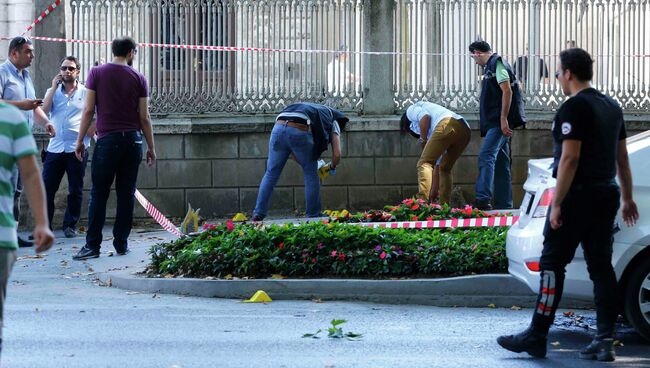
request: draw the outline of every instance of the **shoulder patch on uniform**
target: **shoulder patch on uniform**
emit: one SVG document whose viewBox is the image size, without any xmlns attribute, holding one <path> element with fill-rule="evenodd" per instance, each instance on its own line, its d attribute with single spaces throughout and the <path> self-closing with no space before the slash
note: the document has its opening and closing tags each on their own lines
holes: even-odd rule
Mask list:
<svg viewBox="0 0 650 368">
<path fill-rule="evenodd" d="M 572 127 L 571 123 L 567 122 L 563 122 L 561 126 L 561 130 L 563 135 L 567 135 L 572 132 Z"/>
</svg>

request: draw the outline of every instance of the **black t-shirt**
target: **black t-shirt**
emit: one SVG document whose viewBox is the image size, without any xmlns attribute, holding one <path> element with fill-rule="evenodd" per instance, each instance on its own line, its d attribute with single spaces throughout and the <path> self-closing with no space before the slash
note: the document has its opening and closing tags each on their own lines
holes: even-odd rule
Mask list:
<svg viewBox="0 0 650 368">
<path fill-rule="evenodd" d="M 557 177 L 557 170 L 562 152 L 562 143 L 565 139 L 581 141 L 580 159 L 573 184 L 586 184 L 611 180 L 616 176 L 616 160 L 619 141 L 627 137 L 623 119 L 622 109 L 613 99 L 592 88 L 588 88 L 580 92 L 563 103 L 556 115 L 553 122 L 552 130 L 555 143 L 554 152 L 553 177 Z"/>
</svg>

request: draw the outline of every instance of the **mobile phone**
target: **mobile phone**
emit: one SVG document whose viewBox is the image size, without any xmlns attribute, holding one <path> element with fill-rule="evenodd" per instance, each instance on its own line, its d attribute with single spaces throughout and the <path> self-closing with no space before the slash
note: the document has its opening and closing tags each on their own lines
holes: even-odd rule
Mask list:
<svg viewBox="0 0 650 368">
<path fill-rule="evenodd" d="M 35 99 L 35 100 L 39 106 L 43 104 L 43 99 Z"/>
</svg>

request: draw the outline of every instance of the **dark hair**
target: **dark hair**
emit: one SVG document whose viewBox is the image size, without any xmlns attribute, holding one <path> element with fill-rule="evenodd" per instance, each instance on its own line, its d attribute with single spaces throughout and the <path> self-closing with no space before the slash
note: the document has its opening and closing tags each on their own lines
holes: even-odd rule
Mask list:
<svg viewBox="0 0 650 368">
<path fill-rule="evenodd" d="M 81 66 L 77 58 L 73 56 L 69 55 L 71 56 L 67 56 L 60 62 L 62 63 L 67 60 L 68 61 L 74 62 L 77 69 L 78 70 L 80 70 Z"/>
<path fill-rule="evenodd" d="M 407 132 L 416 138 L 419 138 L 419 135 L 415 134 L 410 128 L 411 123 L 407 116 L 407 112 L 404 112 L 401 117 L 400 120 L 400 131 L 402 134 Z"/>
<path fill-rule="evenodd" d="M 15 37 L 10 41 L 9 46 L 8 53 L 11 54 L 14 50 L 18 50 L 21 49 L 24 44 L 32 45 L 32 42 L 30 38 L 21 36 L 17 36 L 19 37 Z"/>
<path fill-rule="evenodd" d="M 580 81 L 585 82 L 591 81 L 593 74 L 593 60 L 588 52 L 580 48 L 572 48 L 561 51 L 559 56 L 563 71 L 570 70 L 573 75 Z"/>
<path fill-rule="evenodd" d="M 472 52 L 478 51 L 479 52 L 489 52 L 492 50 L 489 44 L 485 41 L 473 41 L 469 46 L 469 51 Z"/>
<path fill-rule="evenodd" d="M 111 48 L 112 48 L 112 52 L 115 57 L 126 57 L 128 53 L 137 48 L 137 45 L 133 39 L 129 37 L 120 37 L 122 38 L 117 38 L 113 40 Z"/>
</svg>

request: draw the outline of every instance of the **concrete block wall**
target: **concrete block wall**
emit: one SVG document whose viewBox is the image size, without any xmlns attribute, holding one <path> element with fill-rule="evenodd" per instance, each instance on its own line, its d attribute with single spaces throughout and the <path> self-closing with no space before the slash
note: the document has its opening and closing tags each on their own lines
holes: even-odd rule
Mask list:
<svg viewBox="0 0 650 368">
<path fill-rule="evenodd" d="M 208 218 L 222 218 L 238 212 L 251 213 L 254 208 L 259 184 L 264 174 L 268 150 L 269 135 L 273 125 L 273 116 L 225 116 L 221 117 L 195 117 L 154 120 L 158 160 L 155 166 L 151 168 L 142 163 L 137 187 L 159 210 L 169 217 L 183 217 L 186 211 L 188 202 L 201 209 L 201 214 Z M 323 209 L 337 209 L 364 210 L 396 203 L 417 193 L 416 164 L 421 152 L 415 139 L 398 131 L 398 116 L 385 117 L 353 117 L 342 136 L 343 156 L 336 175 L 327 179 L 321 189 Z M 552 153 L 552 139 L 550 133 L 550 115 L 535 116 L 526 130 L 517 130 L 512 141 L 512 165 L 513 189 L 516 207 L 523 196 L 522 185 L 527 175 L 527 160 L 534 158 L 549 157 Z M 274 191 L 271 201 L 271 214 L 291 214 L 303 211 L 305 206 L 302 170 L 294 161 L 289 160 Z M 471 143 L 453 169 L 454 185 L 459 187 L 468 201 L 474 200 L 474 185 L 477 174 L 477 157 L 481 143 L 475 115 L 466 115 L 473 128 Z M 60 226 L 66 202 L 67 184 L 65 177 L 56 198 L 55 227 Z M 630 135 L 650 128 L 650 117 L 632 117 L 628 125 Z M 89 164 L 86 172 L 81 225 L 85 226 L 91 182 Z M 115 210 L 115 195 L 110 193 L 107 216 L 110 222 Z M 147 218 L 145 211 L 136 203 L 135 218 Z M 43 136 L 37 135 L 40 146 L 46 142 Z M 26 217 L 21 223 L 29 224 Z M 329 151 L 323 157 L 328 160 Z"/>
</svg>

